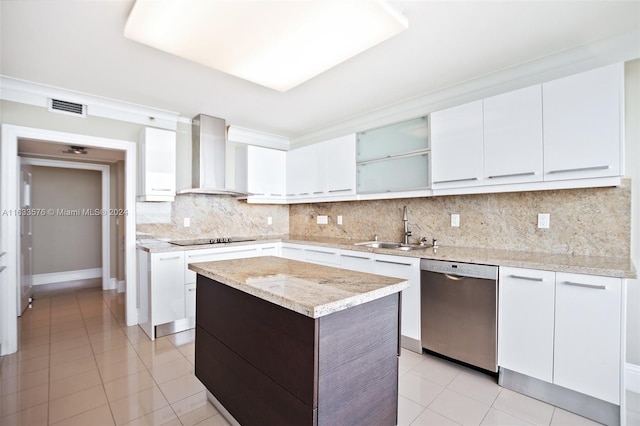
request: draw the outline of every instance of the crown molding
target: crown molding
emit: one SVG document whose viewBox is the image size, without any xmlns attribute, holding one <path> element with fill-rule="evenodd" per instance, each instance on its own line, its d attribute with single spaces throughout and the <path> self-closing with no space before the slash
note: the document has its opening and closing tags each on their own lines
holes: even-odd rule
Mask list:
<svg viewBox="0 0 640 426">
<path fill-rule="evenodd" d="M 10 101 L 46 108 L 48 107 L 48 99 L 53 98 L 86 105 L 86 115 L 128 122 L 176 131 L 179 117 L 179 113 L 139 105 L 60 88 L 0 75 L 0 99 Z"/>
<path fill-rule="evenodd" d="M 232 125 L 228 125 L 227 137 L 228 141 L 253 145 L 282 150 L 288 150 L 290 145 L 289 139 L 285 137 L 268 133 L 253 130 Z"/>
<path fill-rule="evenodd" d="M 523 63 L 452 86 L 428 93 L 349 118 L 298 136 L 290 138 L 291 148 L 299 147 L 319 142 L 351 133 L 363 131 L 427 115 L 432 112 L 495 95 L 556 79 L 614 63 L 624 62 L 640 58 L 640 29 L 597 41 Z"/>
</svg>

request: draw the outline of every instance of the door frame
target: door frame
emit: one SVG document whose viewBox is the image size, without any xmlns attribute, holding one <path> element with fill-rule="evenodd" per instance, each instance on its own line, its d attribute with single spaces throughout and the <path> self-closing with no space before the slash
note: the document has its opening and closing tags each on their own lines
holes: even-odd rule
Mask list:
<svg viewBox="0 0 640 426">
<path fill-rule="evenodd" d="M 125 318 L 127 327 L 138 324 L 137 311 L 136 243 L 136 180 L 137 146 L 136 142 L 104 138 L 92 136 L 5 124 L 2 124 L 0 143 L 0 173 L 3 177 L 0 181 L 0 226 L 2 231 L 0 242 L 0 253 L 6 252 L 4 261 L 6 266 L 5 275 L 6 285 L 0 286 L 0 355 L 16 352 L 18 340 L 17 325 L 17 290 L 19 264 L 18 259 L 18 243 L 19 217 L 3 213 L 15 211 L 19 208 L 18 186 L 19 182 L 18 153 L 18 139 L 33 139 L 66 144 L 125 151 L 125 208 L 129 214 L 125 218 L 125 277 L 126 281 L 125 308 Z"/>
<path fill-rule="evenodd" d="M 101 172 L 101 210 L 105 212 L 110 212 L 110 169 L 109 165 L 91 163 L 46 159 L 27 157 L 21 157 L 23 162 L 32 166 L 61 168 L 87 170 L 97 171 Z M 102 238 L 101 251 L 102 285 L 102 290 L 107 290 L 117 288 L 111 284 L 110 273 L 111 268 L 110 257 L 110 214 L 101 214 L 101 234 Z"/>
</svg>

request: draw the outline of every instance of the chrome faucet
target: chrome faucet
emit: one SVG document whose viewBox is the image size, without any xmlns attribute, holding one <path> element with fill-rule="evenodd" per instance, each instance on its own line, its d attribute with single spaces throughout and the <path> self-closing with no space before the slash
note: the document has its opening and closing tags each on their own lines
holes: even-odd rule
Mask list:
<svg viewBox="0 0 640 426">
<path fill-rule="evenodd" d="M 409 243 L 409 238 L 412 234 L 411 232 L 408 228 L 408 215 L 407 206 L 404 206 L 403 213 L 404 233 L 403 240 L 403 244 L 408 245 Z"/>
</svg>

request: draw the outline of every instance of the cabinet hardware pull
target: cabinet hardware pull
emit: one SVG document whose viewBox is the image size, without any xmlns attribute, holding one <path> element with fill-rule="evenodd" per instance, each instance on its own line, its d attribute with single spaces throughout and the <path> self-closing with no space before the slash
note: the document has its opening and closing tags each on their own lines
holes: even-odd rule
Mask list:
<svg viewBox="0 0 640 426">
<path fill-rule="evenodd" d="M 190 258 L 204 257 L 205 256 L 216 255 L 219 253 L 206 253 L 202 254 L 188 254 L 187 256 Z"/>
<path fill-rule="evenodd" d="M 547 173 L 550 174 L 559 173 L 570 172 L 588 171 L 593 170 L 605 170 L 610 168 L 610 166 L 608 165 L 602 165 L 600 166 L 596 166 L 579 168 L 567 169 L 552 170 Z"/>
<path fill-rule="evenodd" d="M 165 192 L 172 191 L 172 189 L 166 188 L 153 188 L 150 190 L 154 191 Z"/>
<path fill-rule="evenodd" d="M 340 189 L 338 190 L 330 190 L 327 192 L 331 193 L 344 192 L 352 191 L 352 189 Z"/>
<path fill-rule="evenodd" d="M 531 176 L 537 174 L 534 172 L 521 172 L 523 173 L 518 173 L 508 174 L 498 175 L 488 176 L 488 179 L 503 178 L 510 177 L 527 176 Z"/>
<path fill-rule="evenodd" d="M 438 181 L 432 182 L 435 184 L 450 183 L 468 181 L 475 181 L 479 179 L 476 177 L 471 177 L 473 178 L 468 178 L 458 179 L 448 180 Z"/>
<path fill-rule="evenodd" d="M 192 292 L 196 290 L 195 288 L 192 288 L 187 290 L 190 292 Z"/>
<path fill-rule="evenodd" d="M 319 250 L 307 249 L 307 251 L 312 252 L 324 254 L 334 255 L 335 253 L 324 251 Z"/>
<path fill-rule="evenodd" d="M 391 159 L 399 159 L 408 157 L 421 156 L 427 156 L 429 151 L 426 149 L 422 149 L 414 151 L 406 152 L 399 154 L 394 154 L 388 155 L 384 157 L 380 157 L 366 160 L 357 161 L 357 166 L 365 166 L 374 163 L 387 161 Z"/>
<path fill-rule="evenodd" d="M 175 257 L 163 258 L 159 258 L 160 262 L 161 261 L 171 260 L 180 259 L 180 256 L 173 256 Z"/>
<path fill-rule="evenodd" d="M 322 194 L 325 192 L 323 191 L 314 191 L 313 194 Z"/>
<path fill-rule="evenodd" d="M 341 256 L 345 257 L 359 259 L 371 260 L 371 258 L 362 256 L 359 256 L 351 255 L 344 254 Z"/>
<path fill-rule="evenodd" d="M 409 263 L 396 262 L 390 261 L 380 260 L 376 259 L 375 261 L 377 262 L 391 264 L 405 266 L 413 266 Z"/>
<path fill-rule="evenodd" d="M 509 275 L 510 278 L 525 280 L 539 282 L 543 282 L 544 280 L 543 278 L 529 277 L 517 275 Z"/>
<path fill-rule="evenodd" d="M 569 281 L 564 281 L 563 284 L 571 286 L 574 286 L 588 288 L 602 290 L 606 290 L 608 286 L 604 285 L 590 284 L 573 282 Z"/>
</svg>

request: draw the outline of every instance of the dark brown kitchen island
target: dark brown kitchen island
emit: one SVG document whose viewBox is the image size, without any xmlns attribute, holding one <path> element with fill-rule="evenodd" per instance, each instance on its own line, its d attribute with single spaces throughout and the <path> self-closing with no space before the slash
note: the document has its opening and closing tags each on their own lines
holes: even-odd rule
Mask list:
<svg viewBox="0 0 640 426">
<path fill-rule="evenodd" d="M 400 292 L 409 285 L 400 279 L 350 271 L 274 257 L 254 258 L 192 264 L 188 267 L 197 273 L 196 320 L 196 375 L 208 390 L 208 396 L 230 420 L 245 426 L 256 425 L 395 425 L 397 421 Z"/>
</svg>

